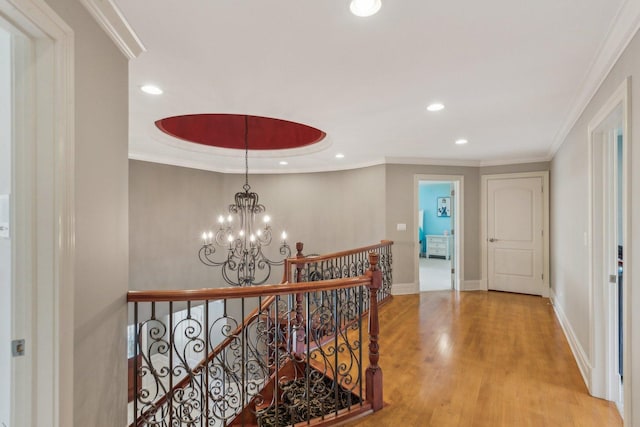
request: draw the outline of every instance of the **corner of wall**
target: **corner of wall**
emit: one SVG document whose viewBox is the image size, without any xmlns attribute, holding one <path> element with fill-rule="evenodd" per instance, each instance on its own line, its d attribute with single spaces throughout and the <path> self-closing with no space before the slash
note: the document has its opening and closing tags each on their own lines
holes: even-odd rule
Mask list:
<svg viewBox="0 0 640 427">
<path fill-rule="evenodd" d="M 460 290 L 463 291 L 476 291 L 485 290 L 482 285 L 482 280 L 463 280 L 461 286 Z"/>
<path fill-rule="evenodd" d="M 392 295 L 406 295 L 419 293 L 418 284 L 414 282 L 412 283 L 393 283 L 392 288 L 392 292 L 391 290 Z"/>
</svg>

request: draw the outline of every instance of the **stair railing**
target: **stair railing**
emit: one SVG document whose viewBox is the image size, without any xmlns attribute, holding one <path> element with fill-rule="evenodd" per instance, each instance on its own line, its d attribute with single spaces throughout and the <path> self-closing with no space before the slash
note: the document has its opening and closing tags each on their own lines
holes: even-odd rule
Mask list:
<svg viewBox="0 0 640 427">
<path fill-rule="evenodd" d="M 375 245 L 365 262 L 354 252 L 332 257 L 303 257 L 299 246 L 297 259 L 286 260 L 285 280 L 296 272 L 295 282 L 247 288 L 207 289 L 187 291 L 131 291 L 127 299 L 132 305 L 135 328 L 136 355 L 133 360 L 135 397 L 130 405 L 129 424 L 137 426 L 205 425 L 209 426 L 252 425 L 265 425 L 265 416 L 277 425 L 317 419 L 332 419 L 353 416 L 368 410 L 377 410 L 382 408 L 382 373 L 378 366 L 378 327 L 377 310 L 386 276 L 390 281 L 391 241 Z M 368 313 L 369 330 L 369 364 L 363 376 L 362 317 Z M 330 268 L 338 278 L 302 283 L 315 270 L 327 277 Z M 335 273 L 337 265 L 341 272 L 362 272 L 357 277 L 343 277 Z M 302 401 L 293 394 L 298 393 L 307 396 L 314 395 L 314 402 Z M 389 261 L 380 268 L 381 259 Z"/>
</svg>

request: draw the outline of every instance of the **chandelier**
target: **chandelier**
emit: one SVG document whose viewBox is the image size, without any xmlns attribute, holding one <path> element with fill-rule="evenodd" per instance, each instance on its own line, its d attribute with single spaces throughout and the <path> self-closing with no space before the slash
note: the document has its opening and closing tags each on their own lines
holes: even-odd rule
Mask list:
<svg viewBox="0 0 640 427">
<path fill-rule="evenodd" d="M 272 243 L 272 230 L 270 224 L 270 218 L 264 205 L 260 204 L 258 193 L 252 192 L 248 180 L 248 116 L 245 116 L 244 142 L 245 152 L 245 183 L 242 191 L 236 193 L 234 197 L 234 203 L 228 206 L 228 216 L 220 215 L 218 219 L 218 231 L 207 231 L 202 234 L 203 244 L 199 251 L 199 260 L 207 266 L 222 267 L 222 275 L 226 283 L 233 286 L 247 286 L 264 284 L 270 277 L 272 267 L 283 264 L 285 258 L 291 257 L 291 250 L 286 241 L 286 232 L 282 231 L 279 252 L 283 258 L 278 261 L 273 261 L 266 256 L 263 249 Z M 213 258 L 216 253 L 216 247 L 222 251 L 226 251 L 226 257 L 218 261 Z M 261 225 L 256 224 L 259 220 L 263 221 Z"/>
</svg>

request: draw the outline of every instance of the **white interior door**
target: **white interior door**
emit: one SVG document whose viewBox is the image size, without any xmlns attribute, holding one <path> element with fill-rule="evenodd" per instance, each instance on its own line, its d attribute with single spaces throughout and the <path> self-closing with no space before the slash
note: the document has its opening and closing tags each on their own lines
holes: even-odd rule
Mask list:
<svg viewBox="0 0 640 427">
<path fill-rule="evenodd" d="M 488 289 L 538 295 L 543 295 L 543 197 L 543 181 L 541 177 L 526 177 L 522 178 L 508 178 L 488 179 L 487 184 L 487 221 Z"/>
</svg>

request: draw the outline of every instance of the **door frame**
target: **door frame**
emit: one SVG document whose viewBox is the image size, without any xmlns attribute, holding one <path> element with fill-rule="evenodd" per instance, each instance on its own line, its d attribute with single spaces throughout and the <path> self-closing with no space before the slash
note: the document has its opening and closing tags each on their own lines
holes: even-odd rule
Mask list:
<svg viewBox="0 0 640 427">
<path fill-rule="evenodd" d="M 543 214 L 542 218 L 543 226 L 543 281 L 542 296 L 548 298 L 549 296 L 550 277 L 549 262 L 549 171 L 537 171 L 535 172 L 512 173 L 481 175 L 480 231 L 481 257 L 481 278 L 480 289 L 488 292 L 488 237 L 487 233 L 488 223 L 488 180 L 501 179 L 534 178 L 541 178 L 543 186 L 542 202 L 543 206 Z"/>
<path fill-rule="evenodd" d="M 630 333 L 631 323 L 631 299 L 629 295 L 633 267 L 629 261 L 632 246 L 630 205 L 631 195 L 631 158 L 630 154 L 631 126 L 629 119 L 631 112 L 630 97 L 630 77 L 627 77 L 593 117 L 588 126 L 588 178 L 589 182 L 588 201 L 589 206 L 588 217 L 588 258 L 590 357 L 589 365 L 588 388 L 592 395 L 613 401 L 610 370 L 613 362 L 610 356 L 613 330 L 609 326 L 615 313 L 610 310 L 612 303 L 609 292 L 603 292 L 599 285 L 598 271 L 604 270 L 604 256 L 598 256 L 597 245 L 598 236 L 604 223 L 597 220 L 603 207 L 598 205 L 597 200 L 604 183 L 597 173 L 595 147 L 602 141 L 594 135 L 616 109 L 622 107 L 623 147 L 622 184 L 623 204 L 622 220 L 623 238 L 625 246 L 623 256 L 624 265 L 623 296 L 623 340 L 624 344 L 623 357 L 623 376 L 628 380 L 623 382 L 623 418 L 631 421 L 631 404 L 624 404 L 632 402 L 630 366 L 632 362 Z"/>
<path fill-rule="evenodd" d="M 418 222 L 419 198 L 419 181 L 445 181 L 454 183 L 454 207 L 455 211 L 454 218 L 454 250 L 455 256 L 454 270 L 455 268 L 454 290 L 458 291 L 465 290 L 464 283 L 464 187 L 464 175 L 458 175 L 414 174 L 414 184 L 413 229 L 414 255 L 418 254 L 419 248 L 419 241 L 416 233 Z M 420 293 L 419 272 L 419 262 L 415 262 L 414 275 L 416 279 L 414 283 L 416 293 Z"/>
<path fill-rule="evenodd" d="M 33 262 L 22 268 L 27 276 L 35 279 L 21 284 L 24 288 L 27 310 L 25 372 L 31 378 L 19 378 L 30 396 L 20 409 L 29 420 L 20 418 L 11 421 L 14 426 L 31 425 L 57 427 L 73 425 L 74 283 L 74 176 L 74 32 L 43 0 L 0 0 L 0 15 L 32 40 L 33 50 L 33 105 L 29 110 L 17 98 L 15 124 L 17 133 L 22 129 L 34 136 L 23 141 L 22 153 L 14 154 L 16 196 L 23 194 L 23 201 L 16 200 L 12 208 L 16 215 L 25 215 L 31 219 L 25 230 L 28 236 L 26 252 L 32 254 Z"/>
</svg>

